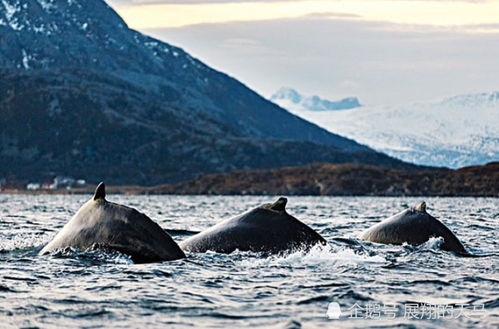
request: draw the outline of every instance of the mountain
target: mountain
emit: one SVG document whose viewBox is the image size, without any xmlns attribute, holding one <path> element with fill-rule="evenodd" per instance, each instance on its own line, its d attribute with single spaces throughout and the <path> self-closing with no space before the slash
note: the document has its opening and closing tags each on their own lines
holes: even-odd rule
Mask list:
<svg viewBox="0 0 499 329">
<path fill-rule="evenodd" d="M 467 94 L 439 100 L 396 106 L 365 107 L 348 111 L 320 112 L 311 111 L 304 107 L 287 107 L 291 112 L 328 130 L 353 139 L 368 146 L 402 160 L 422 165 L 456 168 L 477 164 L 485 164 L 499 159 L 499 91 L 489 93 Z"/>
<path fill-rule="evenodd" d="M 275 103 L 284 108 L 295 111 L 296 110 L 323 111 L 329 111 L 349 109 L 360 107 L 362 107 L 358 99 L 354 97 L 345 98 L 338 101 L 332 101 L 318 97 L 320 96 L 304 96 L 292 88 L 285 88 L 283 87 L 271 96 L 270 100 Z"/>
<path fill-rule="evenodd" d="M 412 166 L 374 151 L 367 147 L 329 132 L 290 113 L 263 98 L 236 80 L 207 66 L 181 49 L 129 29 L 124 21 L 102 0 L 0 0 L 0 178 L 41 179 L 58 174 L 95 181 L 103 179 L 115 184 L 154 184 L 185 180 L 203 173 L 304 164 L 314 161 L 371 163 L 399 167 Z"/>
</svg>

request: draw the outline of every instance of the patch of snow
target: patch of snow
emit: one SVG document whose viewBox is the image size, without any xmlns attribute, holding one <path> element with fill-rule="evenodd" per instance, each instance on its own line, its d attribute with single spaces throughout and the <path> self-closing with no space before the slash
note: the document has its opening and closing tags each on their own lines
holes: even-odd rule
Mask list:
<svg viewBox="0 0 499 329">
<path fill-rule="evenodd" d="M 48 11 L 54 8 L 56 6 L 53 4 L 53 0 L 37 0 L 41 7 L 46 11 Z"/>
<path fill-rule="evenodd" d="M 2 0 L 2 4 L 4 5 L 6 11 L 5 12 L 6 17 L 9 22 L 13 17 L 18 10 L 19 12 L 19 8 L 16 6 L 11 4 L 5 0 Z M 15 4 L 19 5 L 18 3 Z"/>
<path fill-rule="evenodd" d="M 23 66 L 25 69 L 29 69 L 30 68 L 29 65 L 29 60 L 30 58 L 24 49 L 22 51 L 23 56 L 22 61 Z"/>
<path fill-rule="evenodd" d="M 10 25 L 14 30 L 19 31 L 23 29 L 23 25 L 18 24 L 18 22 L 17 21 L 14 21 L 10 22 Z"/>
<path fill-rule="evenodd" d="M 34 26 L 33 29 L 34 32 L 37 33 L 43 33 L 45 32 L 45 28 L 43 24 L 39 26 Z"/>
<path fill-rule="evenodd" d="M 158 42 L 145 42 L 144 45 L 149 48 L 153 48 L 158 46 Z"/>
<path fill-rule="evenodd" d="M 21 5 L 18 1 L 14 1 L 12 5 L 10 2 L 5 0 L 0 0 L 3 5 L 5 9 L 5 16 L 7 20 L 8 25 L 13 29 L 16 30 L 21 30 L 24 26 L 21 24 L 19 24 L 18 20 L 15 16 L 15 14 L 21 10 Z M 25 5 L 24 3 L 23 8 L 25 8 L 26 4 Z"/>
</svg>

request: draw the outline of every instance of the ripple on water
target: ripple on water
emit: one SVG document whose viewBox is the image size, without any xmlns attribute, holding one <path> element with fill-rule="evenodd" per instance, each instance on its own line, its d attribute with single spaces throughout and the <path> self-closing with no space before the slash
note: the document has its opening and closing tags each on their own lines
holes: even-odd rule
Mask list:
<svg viewBox="0 0 499 329">
<path fill-rule="evenodd" d="M 100 327 L 224 327 L 303 328 L 326 327 L 353 328 L 383 327 L 412 328 L 494 328 L 499 324 L 499 301 L 497 297 L 499 246 L 495 234 L 498 228 L 499 199 L 483 198 L 424 198 L 429 206 L 429 211 L 450 227 L 476 257 L 466 257 L 439 250 L 442 239 L 433 239 L 420 246 L 387 246 L 358 240 L 359 233 L 383 219 L 420 202 L 422 198 L 290 197 L 288 211 L 323 234 L 330 244 L 326 247 L 316 246 L 308 252 L 296 251 L 285 255 L 273 256 L 238 251 L 230 255 L 211 253 L 189 255 L 188 259 L 156 264 L 133 264 L 127 256 L 114 252 L 66 250 L 40 257 L 37 253 L 67 221 L 86 200 L 87 196 L 22 196 L 0 195 L 0 315 L 3 325 L 9 327 Z M 163 196 L 111 196 L 110 200 L 134 206 L 154 219 L 179 241 L 214 224 L 220 219 L 231 217 L 262 203 L 272 201 L 273 197 Z M 405 318 L 402 307 L 407 303 L 449 305 L 466 304 L 469 308 L 485 307 L 474 316 L 433 320 Z M 375 319 L 350 318 L 352 305 L 364 306 L 394 304 L 402 308 L 395 318 L 383 316 Z M 326 315 L 328 303 L 338 302 L 344 315 L 339 320 L 330 320 Z"/>
</svg>

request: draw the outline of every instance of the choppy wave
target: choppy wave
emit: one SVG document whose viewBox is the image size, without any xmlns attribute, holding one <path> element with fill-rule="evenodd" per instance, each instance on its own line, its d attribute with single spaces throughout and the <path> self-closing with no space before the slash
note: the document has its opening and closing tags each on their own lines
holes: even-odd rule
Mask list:
<svg viewBox="0 0 499 329">
<path fill-rule="evenodd" d="M 18 234 L 5 237 L 1 237 L 3 238 L 0 242 L 0 252 L 5 252 L 24 249 L 33 248 L 46 244 L 50 240 L 45 236 L 40 234 L 26 233 L 23 232 Z"/>
<path fill-rule="evenodd" d="M 133 264 L 129 257 L 118 252 L 61 250 L 45 256 L 37 256 L 38 252 L 68 220 L 85 200 L 84 196 L 2 196 L 0 219 L 0 327 L 80 328 L 85 327 L 127 328 L 148 327 L 160 328 L 183 327 L 342 328 L 396 327 L 405 328 L 493 328 L 499 325 L 499 314 L 497 265 L 499 258 L 497 238 L 499 199 L 475 198 L 427 198 L 432 213 L 450 227 L 475 257 L 465 257 L 440 250 L 442 238 L 433 238 L 420 246 L 391 246 L 362 241 L 357 238 L 360 233 L 380 220 L 419 202 L 419 198 L 290 197 L 287 210 L 320 232 L 328 240 L 329 246 L 316 246 L 308 250 L 270 256 L 249 252 L 189 254 L 187 259 L 170 262 L 149 264 Z M 220 219 L 232 216 L 271 199 L 267 197 L 165 196 L 108 196 L 111 200 L 137 207 L 155 220 L 179 241 L 208 227 Z M 456 309 L 463 304 L 466 314 L 458 317 L 425 318 L 406 318 L 403 308 L 408 305 L 423 307 L 441 305 Z M 378 317 L 351 317 L 354 305 L 366 310 L 393 304 L 399 310 L 393 318 L 383 314 Z M 336 303 L 342 314 L 336 321 L 327 315 L 330 303 Z"/>
<path fill-rule="evenodd" d="M 357 253 L 353 249 L 339 248 L 337 249 L 329 245 L 325 246 L 317 245 L 306 251 L 299 250 L 285 255 L 270 256 L 265 258 L 261 258 L 245 259 L 241 260 L 239 264 L 249 267 L 276 266 L 315 266 L 328 267 L 342 265 L 360 265 L 368 263 L 374 263 L 383 264 L 387 261 L 380 255 L 371 256 Z"/>
</svg>

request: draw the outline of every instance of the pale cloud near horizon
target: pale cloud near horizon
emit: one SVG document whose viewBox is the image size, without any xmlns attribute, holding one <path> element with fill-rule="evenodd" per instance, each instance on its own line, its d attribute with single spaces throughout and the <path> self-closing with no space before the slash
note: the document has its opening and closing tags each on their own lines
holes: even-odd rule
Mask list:
<svg viewBox="0 0 499 329">
<path fill-rule="evenodd" d="M 351 96 L 358 96 L 362 103 L 369 105 L 394 104 L 426 100 L 463 93 L 499 90 L 499 36 L 495 34 L 482 34 L 464 33 L 438 29 L 413 30 L 408 27 L 403 30 L 391 23 L 300 18 L 251 22 L 239 22 L 219 24 L 208 24 L 167 29 L 149 29 L 144 32 L 182 47 L 208 64 L 237 78 L 265 96 L 269 96 L 281 86 L 293 87 L 309 95 L 318 95 L 332 99 Z"/>
<path fill-rule="evenodd" d="M 409 1 L 381 0 L 354 0 L 346 1 L 328 0 L 274 1 L 209 1 L 175 2 L 171 1 L 135 2 L 114 0 L 110 2 L 126 20 L 131 27 L 139 29 L 150 28 L 167 28 L 208 23 L 218 23 L 240 21 L 251 21 L 290 18 L 295 18 L 307 15 L 334 12 L 338 14 L 358 16 L 356 18 L 371 21 L 382 21 L 403 24 L 410 24 L 444 26 L 480 25 L 493 24 L 499 22 L 499 1 L 482 1 L 478 2 L 460 1 L 437 1 L 431 0 Z"/>
<path fill-rule="evenodd" d="M 267 2 L 267 11 L 262 14 L 233 17 L 244 8 L 247 14 L 252 12 L 249 8 L 262 8 L 260 3 L 252 2 L 250 7 L 245 4 L 217 5 L 210 1 L 211 5 L 171 5 L 167 16 L 156 15 L 161 12 L 157 7 L 140 4 L 141 16 L 154 24 L 135 24 L 133 16 L 140 11 L 122 11 L 126 7 L 114 6 L 131 27 L 170 43 L 179 46 L 211 66 L 238 79 L 266 97 L 282 86 L 294 87 L 306 94 L 315 94 L 332 99 L 356 95 L 365 105 L 394 104 L 425 100 L 464 93 L 499 90 L 499 13 L 499 2 L 473 3 L 459 2 L 460 6 L 449 6 L 449 1 L 434 1 L 442 4 L 432 7 L 420 6 L 413 7 L 393 6 L 366 13 L 356 7 L 338 11 L 335 6 L 315 7 L 311 11 L 303 10 L 303 3 L 320 3 L 316 0 L 296 2 L 289 15 L 275 14 L 280 2 Z M 210 20 L 210 10 L 224 8 L 223 15 Z M 432 10 L 440 21 L 431 22 L 425 13 Z M 408 12 L 409 18 L 392 20 L 388 17 Z M 175 15 L 189 18 L 183 22 L 169 20 Z M 385 1 L 377 3 L 406 3 L 410 1 Z M 431 1 L 414 1 L 427 4 Z M 486 11 L 481 17 L 476 13 Z M 465 16 L 460 21 L 458 13 Z M 155 22 L 154 17 L 164 17 Z M 183 24 L 188 21 L 195 24 Z"/>
</svg>

